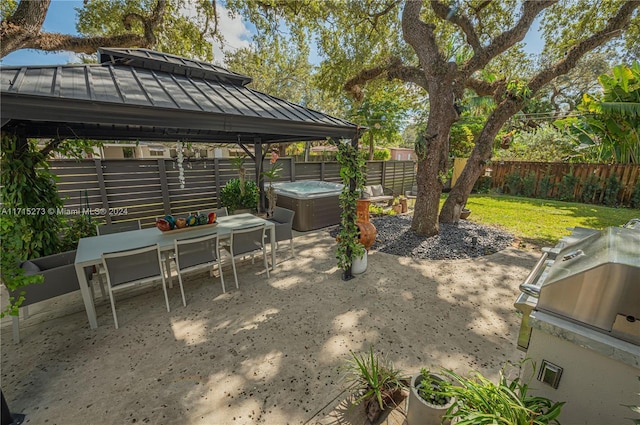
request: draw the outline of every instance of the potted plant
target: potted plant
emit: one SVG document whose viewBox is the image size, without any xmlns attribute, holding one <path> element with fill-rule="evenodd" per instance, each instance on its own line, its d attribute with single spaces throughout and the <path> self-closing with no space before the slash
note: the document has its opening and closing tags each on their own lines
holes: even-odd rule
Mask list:
<svg viewBox="0 0 640 425">
<path fill-rule="evenodd" d="M 392 363 L 385 358 L 379 358 L 373 351 L 371 346 L 368 354 L 356 354 L 351 352 L 352 357 L 346 367 L 347 373 L 347 381 L 353 388 L 356 399 L 353 404 L 363 404 L 367 417 L 371 423 L 375 422 L 388 407 L 395 407 L 402 398 L 402 391 L 406 386 L 406 379 L 402 376 L 402 372 L 394 367 Z"/>
<path fill-rule="evenodd" d="M 352 274 L 356 275 L 364 273 L 366 270 L 368 265 L 367 261 L 368 253 L 364 246 L 360 243 L 356 243 L 353 248 L 353 255 L 351 269 L 352 267 Z"/>
<path fill-rule="evenodd" d="M 222 207 L 227 207 L 230 214 L 245 212 L 253 212 L 257 210 L 259 195 L 259 189 L 255 182 L 246 180 L 246 170 L 244 167 L 244 162 L 247 156 L 239 156 L 231 159 L 232 165 L 238 172 L 238 178 L 229 180 L 220 193 L 220 199 Z"/>
<path fill-rule="evenodd" d="M 447 424 L 451 422 L 442 420 L 447 411 L 453 405 L 453 400 L 448 391 L 450 384 L 442 377 L 423 368 L 420 372 L 412 377 L 409 390 L 409 396 L 407 410 L 407 421 L 408 425 L 438 425 L 442 423 Z"/>
<path fill-rule="evenodd" d="M 242 183 L 240 179 L 230 179 L 221 190 L 220 197 L 221 205 L 227 208 L 230 214 L 245 212 L 252 212 L 256 211 L 258 203 L 259 191 L 255 182 L 247 180 Z"/>
<path fill-rule="evenodd" d="M 544 397 L 535 397 L 528 395 L 528 386 L 521 378 L 523 362 L 518 365 L 519 369 L 518 376 L 510 382 L 505 376 L 504 371 L 501 371 L 499 381 L 495 384 L 477 372 L 469 377 L 463 377 L 450 370 L 444 370 L 443 373 L 448 377 L 456 381 L 456 385 L 450 385 L 447 392 L 455 399 L 444 417 L 452 420 L 457 425 L 478 425 L 502 423 L 513 425 L 538 425 L 559 424 L 557 419 L 565 402 L 556 402 Z"/>
</svg>

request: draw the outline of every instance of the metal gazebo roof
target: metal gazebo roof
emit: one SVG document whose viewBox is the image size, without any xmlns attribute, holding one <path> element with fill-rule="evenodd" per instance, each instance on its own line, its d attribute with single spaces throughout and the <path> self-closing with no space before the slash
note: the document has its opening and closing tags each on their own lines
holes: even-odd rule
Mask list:
<svg viewBox="0 0 640 425">
<path fill-rule="evenodd" d="M 34 138 L 82 138 L 106 140 L 141 140 L 156 141 L 219 142 L 257 145 L 282 142 L 322 140 L 328 137 L 336 139 L 357 137 L 362 129 L 350 122 L 244 87 L 252 79 L 211 64 L 145 49 L 131 49 L 99 48 L 100 64 L 0 67 L 1 118 L 2 130 Z"/>
</svg>

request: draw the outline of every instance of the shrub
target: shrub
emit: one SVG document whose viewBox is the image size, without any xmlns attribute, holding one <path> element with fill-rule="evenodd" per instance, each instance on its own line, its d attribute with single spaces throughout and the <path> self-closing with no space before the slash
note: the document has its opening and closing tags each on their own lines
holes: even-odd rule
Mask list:
<svg viewBox="0 0 640 425">
<path fill-rule="evenodd" d="M 380 160 L 385 161 L 390 159 L 391 158 L 391 154 L 389 149 L 383 148 L 385 149 L 375 149 L 373 159 L 376 160 Z"/>
<path fill-rule="evenodd" d="M 516 169 L 516 171 L 505 176 L 505 184 L 508 194 L 512 195 L 516 195 L 520 194 L 522 187 L 522 179 L 520 176 L 520 171 Z"/>
<path fill-rule="evenodd" d="M 460 385 L 450 385 L 447 389 L 449 394 L 454 397 L 454 404 L 447 412 L 445 418 L 454 419 L 455 424 L 462 425 L 506 424 L 519 425 L 537 425 L 558 424 L 557 419 L 565 402 L 555 402 L 547 398 L 539 396 L 532 396 L 528 394 L 529 387 L 520 375 L 513 380 L 509 381 L 502 370 L 500 374 L 500 379 L 497 385 L 478 373 L 468 378 L 449 370 L 443 372 L 449 377 L 457 381 Z"/>
<path fill-rule="evenodd" d="M 640 208 L 640 175 L 637 180 L 634 188 L 631 195 L 630 202 L 630 206 L 634 208 Z"/>
<path fill-rule="evenodd" d="M 505 149 L 498 149 L 494 152 L 493 159 L 498 160 L 513 160 L 532 161 L 551 162 L 560 160 L 576 162 L 573 158 L 575 154 L 573 141 L 571 137 L 556 129 L 554 126 L 544 124 L 532 131 L 521 131 L 514 134 L 509 148 Z"/>
<path fill-rule="evenodd" d="M 46 256 L 59 252 L 60 242 L 59 232 L 62 226 L 62 216 L 48 212 L 52 208 L 57 209 L 62 207 L 63 203 L 57 191 L 55 182 L 56 176 L 50 173 L 46 159 L 38 150 L 35 142 L 22 140 L 12 136 L 3 135 L 0 139 L 0 195 L 3 211 L 10 212 L 0 216 L 0 238 L 2 245 L 0 252 L 0 277 L 7 289 L 14 290 L 35 283 L 42 282 L 42 278 L 35 275 L 27 276 L 19 266 L 20 261 Z M 9 304 L 0 312 L 0 317 L 9 314 L 17 316 L 19 307 L 24 300 L 24 292 L 18 298 L 8 297 Z M 37 213 L 31 214 L 10 213 L 27 208 Z"/>
<path fill-rule="evenodd" d="M 63 252 L 77 249 L 78 243 L 80 239 L 85 237 L 96 236 L 97 232 L 96 227 L 96 223 L 91 220 L 91 216 L 82 214 L 70 219 L 67 223 L 67 228 L 63 231 L 64 236 L 61 242 L 61 251 Z"/>
<path fill-rule="evenodd" d="M 581 201 L 585 203 L 594 203 L 598 198 L 601 192 L 601 181 L 599 177 L 592 173 L 584 182 L 581 197 Z"/>
<path fill-rule="evenodd" d="M 622 186 L 617 176 L 612 174 L 607 178 L 606 182 L 606 186 L 604 192 L 603 203 L 608 206 L 615 206 L 618 201 L 618 196 Z"/>
<path fill-rule="evenodd" d="M 579 181 L 580 180 L 571 173 L 564 175 L 559 185 L 558 195 L 558 199 L 565 201 L 573 201 L 576 186 Z"/>
<path fill-rule="evenodd" d="M 258 188 L 255 182 L 249 180 L 245 182 L 245 192 L 243 196 L 240 187 L 240 179 L 230 179 L 222 189 L 220 195 L 222 206 L 226 206 L 231 214 L 237 209 L 248 209 L 255 210 L 257 209 L 259 193 Z"/>
<path fill-rule="evenodd" d="M 523 196 L 529 198 L 534 197 L 535 193 L 536 179 L 536 173 L 531 171 L 526 174 L 521 180 L 521 184 L 522 186 L 521 191 Z"/>
<path fill-rule="evenodd" d="M 477 193 L 484 194 L 485 194 L 489 193 L 491 188 L 492 178 L 489 176 L 481 176 L 476 182 L 476 189 Z"/>
<path fill-rule="evenodd" d="M 544 176 L 540 180 L 538 187 L 538 196 L 544 198 L 550 198 L 555 185 L 553 181 L 553 177 L 547 171 Z"/>
</svg>

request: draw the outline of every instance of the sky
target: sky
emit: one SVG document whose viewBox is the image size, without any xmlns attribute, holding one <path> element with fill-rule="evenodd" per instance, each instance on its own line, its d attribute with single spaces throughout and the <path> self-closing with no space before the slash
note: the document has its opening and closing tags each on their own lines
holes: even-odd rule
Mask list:
<svg viewBox="0 0 640 425">
<path fill-rule="evenodd" d="M 82 8 L 83 0 L 52 0 L 43 27 L 43 31 L 77 35 L 76 27 L 77 15 L 75 8 Z M 51 52 L 44 52 L 31 49 L 23 49 L 12 53 L 3 58 L 0 63 L 5 66 L 32 65 L 52 65 L 81 62 L 74 53 L 66 52 L 55 53 Z M 243 47 L 249 47 L 252 34 L 250 25 L 238 18 L 234 19 L 230 18 L 224 8 L 218 4 L 218 8 L 222 9 L 219 15 L 219 27 L 225 38 L 224 50 L 233 50 Z M 223 57 L 218 43 L 214 43 L 214 56 L 216 60 Z"/>
<path fill-rule="evenodd" d="M 52 0 L 48 13 L 42 29 L 47 32 L 55 32 L 67 34 L 77 34 L 75 27 L 77 19 L 75 8 L 82 8 L 83 0 Z M 53 53 L 45 52 L 29 49 L 23 49 L 12 53 L 0 60 L 0 64 L 7 66 L 30 65 L 48 65 L 72 63 L 79 63 L 80 61 L 75 54 L 67 52 Z M 239 18 L 231 19 L 225 9 L 218 3 L 218 8 L 221 8 L 219 27 L 226 40 L 224 50 L 232 50 L 250 45 L 253 26 Z M 538 53 L 542 50 L 543 44 L 538 29 L 539 22 L 535 21 L 524 40 L 526 44 L 525 51 L 529 53 Z M 222 53 L 217 43 L 214 43 L 214 56 L 219 64 L 219 59 L 223 57 Z"/>
</svg>

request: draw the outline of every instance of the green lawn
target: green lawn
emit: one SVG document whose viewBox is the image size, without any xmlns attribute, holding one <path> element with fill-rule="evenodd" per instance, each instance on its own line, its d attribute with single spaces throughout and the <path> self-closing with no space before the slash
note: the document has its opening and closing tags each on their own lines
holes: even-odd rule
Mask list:
<svg viewBox="0 0 640 425">
<path fill-rule="evenodd" d="M 534 245 L 538 247 L 555 245 L 561 237 L 572 233 L 566 228 L 581 227 L 600 229 L 611 226 L 619 226 L 624 224 L 632 218 L 640 218 L 640 210 L 627 208 L 613 208 L 597 205 L 586 204 L 498 195 L 470 195 L 466 207 L 472 210 L 469 220 L 486 225 L 495 225 L 508 231 L 518 238 L 527 246 Z"/>
</svg>

